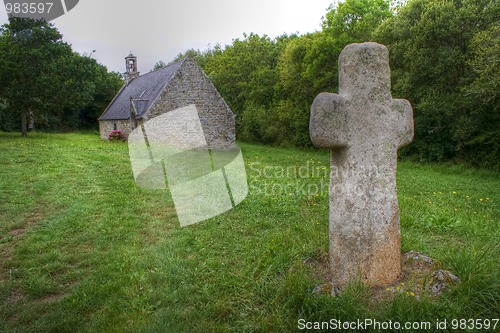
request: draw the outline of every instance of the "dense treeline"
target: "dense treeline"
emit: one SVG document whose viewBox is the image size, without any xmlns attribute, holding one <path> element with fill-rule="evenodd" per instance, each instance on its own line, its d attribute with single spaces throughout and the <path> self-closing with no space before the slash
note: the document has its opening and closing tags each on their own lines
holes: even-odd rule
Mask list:
<svg viewBox="0 0 500 333">
<path fill-rule="evenodd" d="M 98 117 L 122 85 L 121 76 L 117 73 L 108 73 L 107 69 L 88 56 L 82 56 L 72 51 L 71 46 L 63 42 L 61 34 L 53 25 L 41 20 L 11 18 L 9 24 L 0 27 L 0 130 L 9 131 L 20 131 L 25 136 L 29 127 L 33 126 L 38 129 L 51 130 L 69 130 L 96 126 Z"/>
<path fill-rule="evenodd" d="M 237 39 L 224 48 L 217 46 L 206 51 L 190 50 L 178 57 L 193 56 L 204 69 L 237 116 L 238 135 L 241 140 L 256 142 L 306 147 L 311 145 L 308 132 L 309 108 L 316 95 L 323 91 L 338 92 L 337 58 L 345 45 L 355 42 L 375 41 L 387 45 L 390 51 L 393 87 L 393 97 L 409 99 L 414 107 L 416 137 L 414 143 L 403 151 L 404 155 L 423 161 L 463 160 L 480 165 L 498 166 L 500 159 L 499 60 L 500 48 L 500 5 L 494 0 L 412 0 L 405 4 L 383 0 L 346 0 L 327 12 L 322 25 L 322 31 L 299 36 L 285 35 L 272 39 L 268 36 L 248 35 L 242 40 Z"/>
<path fill-rule="evenodd" d="M 423 161 L 463 160 L 480 165 L 498 166 L 500 162 L 500 117 L 499 102 L 500 80 L 500 6 L 497 0 L 414 0 L 407 1 L 370 0 L 348 0 L 330 8 L 323 19 L 321 31 L 304 35 L 285 35 L 274 38 L 250 34 L 223 48 L 218 45 L 206 51 L 190 50 L 178 57 L 192 55 L 204 69 L 237 116 L 238 135 L 241 140 L 271 144 L 302 147 L 311 146 L 308 132 L 309 108 L 316 95 L 323 91 L 338 92 L 338 56 L 346 45 L 354 42 L 375 41 L 387 45 L 390 51 L 393 87 L 393 97 L 409 99 L 414 107 L 416 136 L 414 143 L 402 151 L 404 155 Z M 74 53 L 54 26 L 42 21 L 14 18 L 0 29 L 0 130 L 18 130 L 25 134 L 31 122 L 39 129 L 62 130 L 95 126 L 97 118 L 122 84 L 119 73 L 110 73 L 93 59 Z M 166 65 L 160 61 L 155 68 Z"/>
</svg>

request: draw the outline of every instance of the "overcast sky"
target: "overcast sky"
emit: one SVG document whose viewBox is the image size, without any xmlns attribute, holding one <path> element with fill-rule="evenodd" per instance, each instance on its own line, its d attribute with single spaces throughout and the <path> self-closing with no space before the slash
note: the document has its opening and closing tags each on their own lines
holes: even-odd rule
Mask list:
<svg viewBox="0 0 500 333">
<path fill-rule="evenodd" d="M 301 34 L 318 30 L 328 7 L 335 0 L 255 0 L 251 1 L 231 0 L 143 0 L 139 1 L 125 0 L 116 1 L 104 0 L 80 0 L 79 4 L 68 13 L 52 21 L 63 35 L 64 40 L 72 45 L 75 51 L 88 54 L 96 50 L 92 56 L 111 70 L 124 72 L 125 63 L 124 58 L 131 50 L 138 58 L 139 70 L 144 73 L 152 69 L 155 63 L 160 60 L 168 62 L 178 54 L 191 48 L 203 50 L 218 43 L 222 45 L 230 44 L 233 39 L 242 38 L 244 33 L 266 34 L 271 37 L 297 32 Z M 0 7 L 0 24 L 8 22 L 4 5 Z"/>
</svg>

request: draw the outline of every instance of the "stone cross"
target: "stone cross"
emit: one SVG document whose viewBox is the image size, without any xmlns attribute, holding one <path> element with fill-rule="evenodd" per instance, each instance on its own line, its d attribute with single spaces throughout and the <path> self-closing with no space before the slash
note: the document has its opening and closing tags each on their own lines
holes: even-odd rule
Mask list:
<svg viewBox="0 0 500 333">
<path fill-rule="evenodd" d="M 401 272 L 400 233 L 396 178 L 397 150 L 413 141 L 413 113 L 410 103 L 406 100 L 392 99 L 390 88 L 389 52 L 385 46 L 373 43 L 347 45 L 339 56 L 339 94 L 321 93 L 315 100 L 311 108 L 310 135 L 315 146 L 331 149 L 330 218 L 330 244 L 329 263 L 334 287 L 341 288 L 350 281 L 357 278 L 372 286 L 386 286 L 396 281 Z"/>
</svg>

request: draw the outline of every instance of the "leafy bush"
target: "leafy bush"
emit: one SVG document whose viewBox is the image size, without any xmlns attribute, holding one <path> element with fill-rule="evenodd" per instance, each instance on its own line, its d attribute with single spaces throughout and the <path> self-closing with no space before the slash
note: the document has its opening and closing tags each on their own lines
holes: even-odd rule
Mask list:
<svg viewBox="0 0 500 333">
<path fill-rule="evenodd" d="M 113 130 L 109 135 L 108 137 L 110 141 L 126 141 L 126 137 L 121 130 Z"/>
</svg>

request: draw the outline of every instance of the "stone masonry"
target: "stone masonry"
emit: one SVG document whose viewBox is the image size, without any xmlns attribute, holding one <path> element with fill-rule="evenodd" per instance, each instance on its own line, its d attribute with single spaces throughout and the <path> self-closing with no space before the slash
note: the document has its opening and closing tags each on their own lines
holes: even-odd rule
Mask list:
<svg viewBox="0 0 500 333">
<path fill-rule="evenodd" d="M 201 68 L 192 59 L 188 58 L 183 63 L 179 70 L 173 76 L 170 82 L 142 118 L 145 122 L 166 112 L 172 111 L 190 105 L 195 105 L 198 111 L 202 127 L 208 144 L 210 148 L 234 148 L 236 138 L 235 133 L 235 116 Z"/>
<path fill-rule="evenodd" d="M 185 58 L 179 62 L 154 72 L 137 77 L 124 86 L 107 109 L 100 118 L 100 135 L 102 139 L 107 139 L 110 132 L 114 129 L 114 125 L 128 136 L 132 132 L 134 125 L 138 126 L 165 113 L 192 105 L 196 106 L 207 143 L 210 149 L 228 150 L 235 147 L 235 117 L 215 87 L 200 67 L 190 58 Z M 133 110 L 132 101 L 137 105 L 137 110 Z"/>
<path fill-rule="evenodd" d="M 115 125 L 116 125 L 116 129 L 121 130 L 123 134 L 124 133 L 127 138 L 130 133 L 131 133 L 131 129 L 130 120 L 111 120 L 107 121 L 100 121 L 99 124 L 99 130 L 101 139 L 105 140 L 108 139 L 109 134 L 115 129 Z"/>
<path fill-rule="evenodd" d="M 389 52 L 385 46 L 373 43 L 347 45 L 339 57 L 339 94 L 323 93 L 316 98 L 311 108 L 310 134 L 312 141 L 316 146 L 331 149 L 330 218 L 330 238 L 329 261 L 333 286 L 341 288 L 353 279 L 360 278 L 366 283 L 373 286 L 385 286 L 394 282 L 401 272 L 400 235 L 399 213 L 396 186 L 397 150 L 413 141 L 413 113 L 410 103 L 405 100 L 392 99 L 390 89 Z"/>
</svg>

